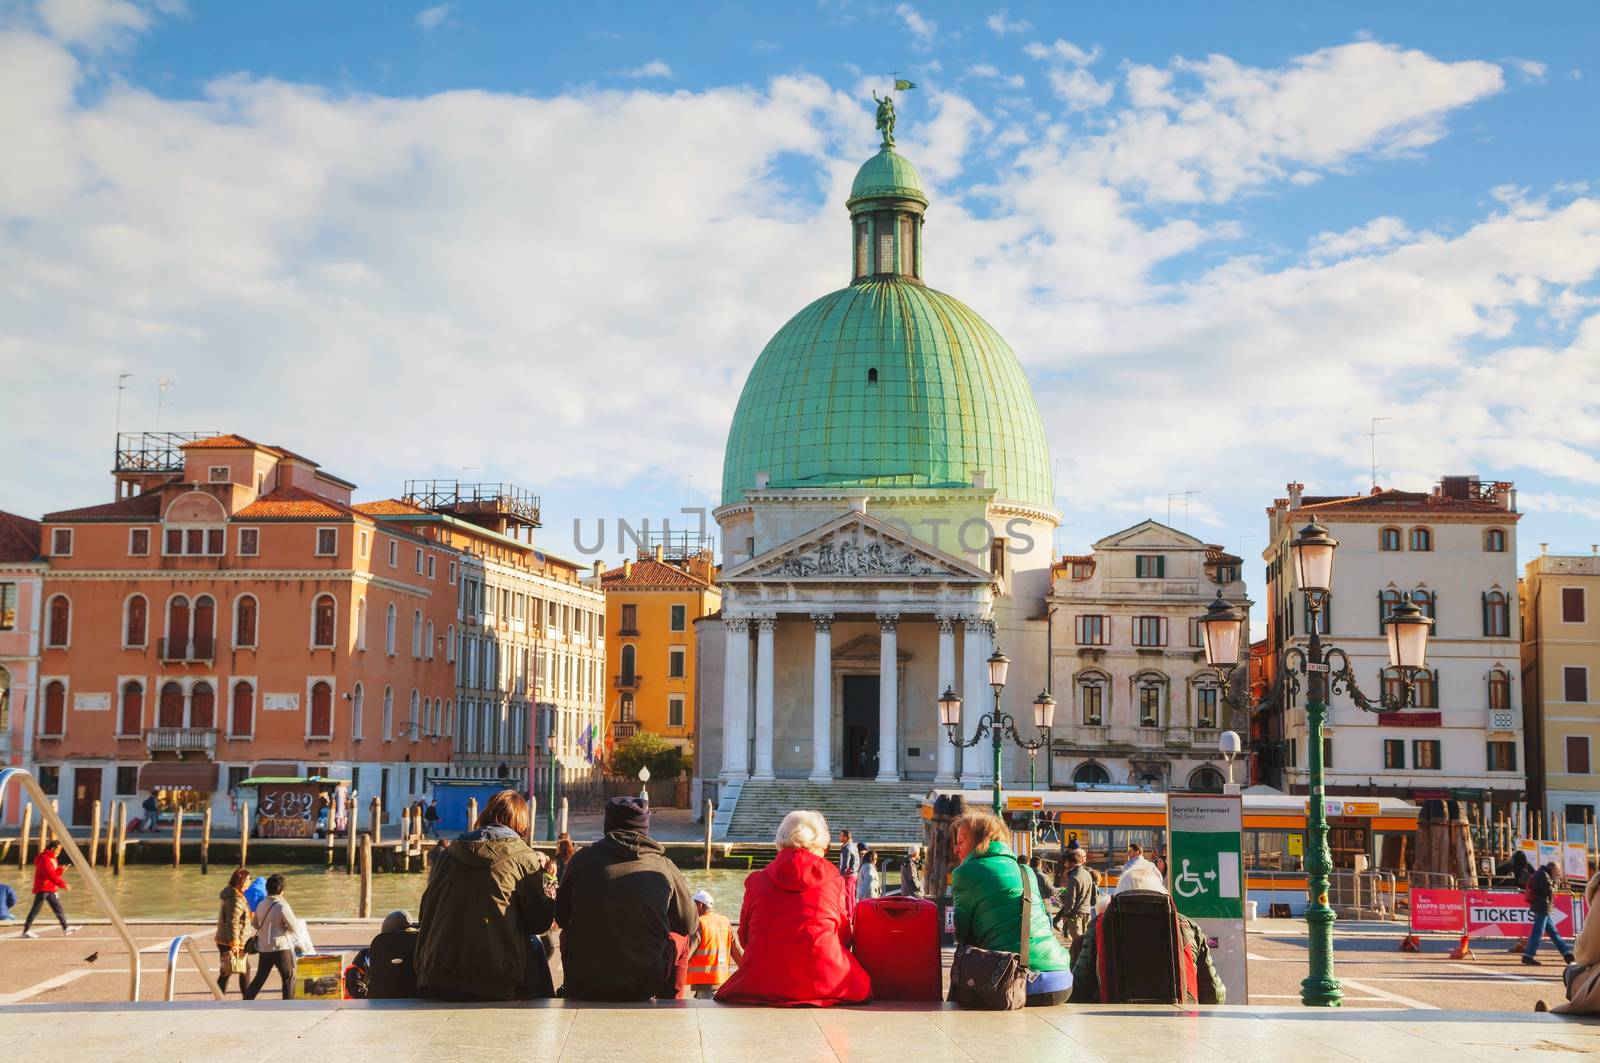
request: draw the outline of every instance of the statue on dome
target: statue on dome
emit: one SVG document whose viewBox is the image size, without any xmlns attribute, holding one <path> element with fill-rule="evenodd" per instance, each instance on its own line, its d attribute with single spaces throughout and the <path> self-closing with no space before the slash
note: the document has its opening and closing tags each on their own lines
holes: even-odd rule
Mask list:
<svg viewBox="0 0 1600 1063">
<path fill-rule="evenodd" d="M 896 122 L 896 114 L 892 94 L 886 94 L 881 100 L 874 91 L 872 95 L 877 104 L 876 123 L 876 128 L 882 132 L 883 138 L 881 148 L 890 149 L 895 146 L 894 130 Z"/>
</svg>

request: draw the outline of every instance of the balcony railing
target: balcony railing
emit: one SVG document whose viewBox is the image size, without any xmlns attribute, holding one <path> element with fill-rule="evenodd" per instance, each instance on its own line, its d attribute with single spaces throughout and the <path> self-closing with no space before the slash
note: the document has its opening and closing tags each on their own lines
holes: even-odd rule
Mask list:
<svg viewBox="0 0 1600 1063">
<path fill-rule="evenodd" d="M 612 724 L 612 735 L 614 740 L 623 741 L 636 735 L 640 729 L 638 721 L 634 720 L 616 721 Z"/>
<path fill-rule="evenodd" d="M 217 731 L 211 728 L 158 727 L 145 731 L 147 749 L 151 752 L 201 752 L 209 756 L 214 755 Z"/>
<path fill-rule="evenodd" d="M 158 653 L 161 660 L 169 662 L 211 662 L 214 658 L 215 640 L 209 637 L 190 639 L 176 639 L 162 638 L 158 640 Z"/>
<path fill-rule="evenodd" d="M 616 689 L 623 690 L 636 690 L 640 684 L 640 677 L 635 674 L 629 675 L 618 675 L 613 678 L 613 684 Z"/>
<path fill-rule="evenodd" d="M 634 625 L 625 625 L 620 628 L 618 632 L 619 637 L 639 637 L 640 631 L 636 624 Z"/>
</svg>

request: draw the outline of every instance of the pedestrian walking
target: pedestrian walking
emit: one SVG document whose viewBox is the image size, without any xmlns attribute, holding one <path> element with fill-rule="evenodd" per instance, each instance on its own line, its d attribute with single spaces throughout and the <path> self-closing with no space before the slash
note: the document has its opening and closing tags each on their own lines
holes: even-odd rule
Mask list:
<svg viewBox="0 0 1600 1063">
<path fill-rule="evenodd" d="M 878 866 L 878 853 L 870 849 L 862 849 L 862 863 L 858 878 L 856 899 L 858 904 L 865 900 L 881 898 L 883 894 L 882 881 Z"/>
<path fill-rule="evenodd" d="M 922 896 L 921 868 L 921 846 L 913 844 L 908 849 L 906 857 L 902 860 L 900 868 L 900 896 L 913 898 Z"/>
<path fill-rule="evenodd" d="M 424 813 L 423 818 L 425 825 L 425 833 L 429 836 L 438 839 L 438 830 L 439 814 L 436 799 L 430 801 Z"/>
<path fill-rule="evenodd" d="M 58 891 L 70 890 L 71 886 L 65 881 L 64 872 L 58 861 L 62 843 L 52 839 L 36 857 L 34 867 L 33 900 L 24 924 L 22 938 L 36 938 L 41 936 L 31 928 L 43 905 L 48 904 L 61 925 L 64 935 L 74 934 L 81 928 L 69 925 L 61 902 L 57 895 Z"/>
<path fill-rule="evenodd" d="M 1096 905 L 1097 889 L 1093 874 L 1084 863 L 1085 853 L 1080 847 L 1066 850 L 1067 872 L 1062 887 L 1058 893 L 1060 907 L 1056 922 L 1060 930 L 1068 939 L 1070 956 L 1075 963 L 1083 940 Z"/>
<path fill-rule="evenodd" d="M 846 914 L 852 925 L 857 897 L 858 881 L 861 864 L 860 851 L 854 842 L 850 830 L 840 830 L 840 853 L 838 868 L 843 880 Z"/>
<path fill-rule="evenodd" d="M 1529 878 L 1525 893 L 1532 919 L 1529 934 L 1523 953 L 1522 962 L 1527 965 L 1541 965 L 1535 955 L 1542 937 L 1547 934 L 1567 964 L 1571 964 L 1574 958 L 1572 948 L 1561 938 L 1551 917 L 1551 903 L 1558 874 L 1558 864 L 1551 860 Z"/>
<path fill-rule="evenodd" d="M 219 893 L 220 906 L 214 939 L 219 951 L 218 985 L 225 995 L 231 977 L 237 975 L 242 996 L 248 981 L 246 946 L 249 935 L 251 911 L 243 892 L 251 880 L 250 871 L 240 866 L 230 876 L 228 883 Z"/>
<path fill-rule="evenodd" d="M 267 877 L 265 898 L 252 914 L 252 924 L 258 929 L 255 938 L 259 955 L 255 973 L 244 991 L 244 999 L 253 1000 L 258 995 L 271 971 L 277 970 L 280 975 L 283 1000 L 291 999 L 296 963 L 298 939 L 298 920 L 283 894 L 287 880 L 280 873 Z"/>
<path fill-rule="evenodd" d="M 14 889 L 8 884 L 0 882 L 0 921 L 11 921 L 15 919 L 12 909 L 16 906 L 18 898 Z"/>
<path fill-rule="evenodd" d="M 141 805 L 144 815 L 142 827 L 145 832 L 154 833 L 157 828 L 157 816 L 160 809 L 154 792 L 151 792 L 144 800 Z"/>
<path fill-rule="evenodd" d="M 728 919 L 714 910 L 714 898 L 708 891 L 702 890 L 695 893 L 692 899 L 699 914 L 698 938 L 689 958 L 686 983 L 695 999 L 711 999 L 721 985 L 731 976 L 733 965 L 742 963 L 744 952 Z"/>
</svg>

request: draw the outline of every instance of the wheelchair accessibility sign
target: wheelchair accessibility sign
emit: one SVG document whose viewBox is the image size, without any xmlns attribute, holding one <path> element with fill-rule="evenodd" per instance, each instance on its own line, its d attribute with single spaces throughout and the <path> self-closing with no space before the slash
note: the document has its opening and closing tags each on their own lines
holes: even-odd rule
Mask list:
<svg viewBox="0 0 1600 1063">
<path fill-rule="evenodd" d="M 1168 794 L 1168 865 L 1169 887 L 1180 913 L 1194 919 L 1243 919 L 1244 910 L 1242 854 L 1242 802 L 1237 796 L 1217 796 Z"/>
</svg>

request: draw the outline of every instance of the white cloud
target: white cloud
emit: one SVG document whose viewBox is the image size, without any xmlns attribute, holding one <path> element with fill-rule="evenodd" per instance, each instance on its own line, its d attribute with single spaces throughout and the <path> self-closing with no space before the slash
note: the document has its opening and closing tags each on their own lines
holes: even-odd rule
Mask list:
<svg viewBox="0 0 1600 1063">
<path fill-rule="evenodd" d="M 1412 240 L 1414 235 L 1400 218 L 1392 216 L 1379 216 L 1360 226 L 1341 232 L 1322 232 L 1312 239 L 1308 254 L 1312 259 L 1321 261 L 1347 257 L 1363 252 L 1379 249 L 1399 242 Z"/>
<path fill-rule="evenodd" d="M 1026 55 L 1037 60 L 1046 60 L 1061 61 L 1080 66 L 1091 65 L 1098 61 L 1102 53 L 1100 46 L 1096 45 L 1092 50 L 1086 50 L 1064 39 L 1057 39 L 1053 44 L 1047 45 L 1037 42 L 1031 42 L 1022 49 Z"/>
<path fill-rule="evenodd" d="M 454 7 L 454 3 L 443 3 L 426 8 L 418 12 L 414 19 L 414 23 L 417 27 L 425 32 L 432 31 L 442 25 L 450 15 Z"/>
<path fill-rule="evenodd" d="M 1026 20 L 1009 18 L 1007 10 L 1003 8 L 987 17 L 986 21 L 987 27 L 996 34 L 1002 36 L 1013 33 L 1024 33 L 1032 29 L 1032 24 Z"/>
<path fill-rule="evenodd" d="M 127 47 L 152 24 L 152 5 L 135 3 L 130 0 L 40 0 L 37 10 L 40 19 L 51 36 L 62 43 L 95 52 Z M 161 8 L 171 10 L 182 5 L 163 4 Z"/>
<path fill-rule="evenodd" d="M 971 64 L 966 69 L 966 74 L 971 77 L 996 82 L 1005 87 L 1015 89 L 1019 89 L 1025 86 L 1025 78 L 1021 75 L 1005 75 L 993 64 L 983 63 Z"/>
<path fill-rule="evenodd" d="M 1513 58 L 1506 61 L 1522 76 L 1525 82 L 1542 82 L 1547 79 L 1548 67 L 1545 63 L 1534 60 L 1519 58 Z"/>
<path fill-rule="evenodd" d="M 1052 91 L 1074 111 L 1083 110 L 1104 106 L 1111 98 L 1113 89 L 1110 83 L 1099 81 L 1083 68 L 1069 70 L 1057 68 L 1048 73 Z"/>
<path fill-rule="evenodd" d="M 621 76 L 632 79 L 671 78 L 673 74 L 670 65 L 657 57 L 637 67 L 616 72 Z"/>
<path fill-rule="evenodd" d="M 924 16 L 910 3 L 901 3 L 895 8 L 895 12 L 920 48 L 925 48 L 931 45 L 937 34 L 937 24 Z"/>
</svg>

